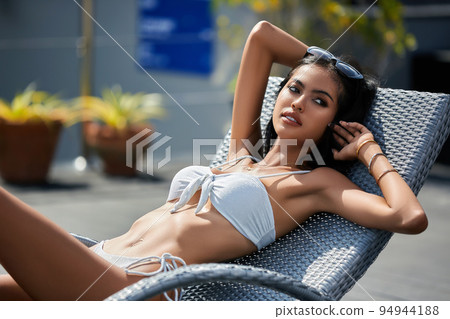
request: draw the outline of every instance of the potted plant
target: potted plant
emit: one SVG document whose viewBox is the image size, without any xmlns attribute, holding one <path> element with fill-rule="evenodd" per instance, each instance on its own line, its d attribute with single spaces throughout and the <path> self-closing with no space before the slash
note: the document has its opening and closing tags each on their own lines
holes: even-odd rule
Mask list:
<svg viewBox="0 0 450 319">
<path fill-rule="evenodd" d="M 165 111 L 162 107 L 162 96 L 159 94 L 146 94 L 141 92 L 137 93 L 122 92 L 121 87 L 117 85 L 111 88 L 103 89 L 101 98 L 92 96 L 87 96 L 80 98 L 80 106 L 82 104 L 84 124 L 84 134 L 87 145 L 95 150 L 102 161 L 104 173 L 109 175 L 128 176 L 134 176 L 137 174 L 136 165 L 126 166 L 126 141 L 146 128 L 151 129 L 152 127 L 149 121 L 156 118 L 161 118 L 165 115 Z"/>
<path fill-rule="evenodd" d="M 7 182 L 21 184 L 45 183 L 59 137 L 62 126 L 74 124 L 78 120 L 80 115 L 76 107 L 70 106 L 56 95 L 52 95 L 47 92 L 36 90 L 36 86 L 32 83 L 22 92 L 16 95 L 10 103 L 0 99 L 0 176 Z"/>
</svg>

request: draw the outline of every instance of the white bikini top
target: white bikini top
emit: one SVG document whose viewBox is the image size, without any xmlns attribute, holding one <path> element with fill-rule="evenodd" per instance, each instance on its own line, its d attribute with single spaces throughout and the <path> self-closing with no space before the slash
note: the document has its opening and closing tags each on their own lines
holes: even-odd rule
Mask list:
<svg viewBox="0 0 450 319">
<path fill-rule="evenodd" d="M 185 205 L 194 195 L 201 188 L 201 194 L 195 212 L 200 212 L 209 198 L 213 206 L 242 234 L 250 240 L 260 249 L 275 240 L 275 228 L 272 208 L 267 191 L 260 179 L 269 177 L 296 174 L 304 174 L 311 171 L 305 170 L 279 173 L 256 176 L 239 172 L 234 172 L 218 174 L 213 174 L 210 168 L 205 166 L 189 166 L 179 171 L 174 177 L 171 184 L 167 201 L 179 198 L 171 210 L 172 214 Z M 217 167 L 248 158 L 258 161 L 255 157 L 247 155 L 235 159 L 220 165 Z"/>
</svg>

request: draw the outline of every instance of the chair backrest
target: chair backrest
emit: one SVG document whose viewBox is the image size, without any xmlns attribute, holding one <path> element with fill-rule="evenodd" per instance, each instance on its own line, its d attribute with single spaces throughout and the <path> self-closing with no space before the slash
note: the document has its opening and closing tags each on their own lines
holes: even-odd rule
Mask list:
<svg viewBox="0 0 450 319">
<path fill-rule="evenodd" d="M 388 242 L 392 234 L 385 231 L 365 228 L 350 222 L 336 215 L 327 213 L 319 213 L 311 217 L 298 228 L 260 251 L 233 261 L 235 263 L 264 268 L 286 274 L 298 279 L 313 290 L 332 299 L 339 300 L 362 276 Z M 418 193 L 426 178 L 450 131 L 450 96 L 443 94 L 380 88 L 367 118 L 364 124 L 369 128 L 392 164 L 411 187 L 414 193 Z M 186 290 L 185 300 L 290 300 L 288 296 L 261 288 L 231 283 L 197 285 Z M 357 163 L 350 169 L 349 178 L 363 189 L 371 193 L 382 194 L 373 179 L 362 164 Z M 270 77 L 262 110 L 261 125 L 263 131 L 270 118 L 281 78 Z M 212 165 L 216 165 L 226 159 L 230 135 L 229 131 Z"/>
</svg>

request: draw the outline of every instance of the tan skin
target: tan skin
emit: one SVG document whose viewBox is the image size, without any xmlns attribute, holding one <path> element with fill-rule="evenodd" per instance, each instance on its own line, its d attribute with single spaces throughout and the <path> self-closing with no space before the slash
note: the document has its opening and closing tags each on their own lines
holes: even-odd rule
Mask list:
<svg viewBox="0 0 450 319">
<path fill-rule="evenodd" d="M 0 300 L 77 300 L 101 300 L 143 277 L 127 275 L 122 269 L 110 264 L 85 247 L 56 225 L 4 190 L 0 188 L 0 261 L 10 275 L 0 276 Z M 420 204 L 408 186 L 397 173 L 389 173 L 379 182 L 384 198 L 364 192 L 344 176 L 331 168 L 321 167 L 303 175 L 287 175 L 261 179 L 268 192 L 274 214 L 276 237 L 282 236 L 296 227 L 314 213 L 324 211 L 335 213 L 364 226 L 403 233 L 421 233 L 427 226 L 427 219 Z M 235 229 L 209 202 L 199 214 L 193 214 L 200 194 L 196 194 L 187 205 L 174 214 L 168 212 L 174 202 L 169 202 L 138 219 L 125 234 L 106 242 L 104 249 L 107 253 L 138 257 L 153 255 L 160 256 L 166 252 L 182 258 L 189 264 L 223 261 L 241 256 L 256 250 L 255 246 Z M 263 161 L 255 164 L 249 158 L 224 167 L 224 172 L 213 168 L 213 173 L 243 172 L 258 175 L 299 170 L 296 163 L 305 139 L 312 139 L 317 142 L 336 113 L 340 86 L 329 72 L 317 66 L 302 66 L 294 75 L 279 95 L 272 118 L 278 139 Z M 232 145 L 229 158 L 250 154 L 241 140 L 246 139 L 255 144 L 261 136 L 258 120 L 263 95 L 272 64 L 277 62 L 291 67 L 306 51 L 307 46 L 269 23 L 260 21 L 252 30 L 244 51 L 237 84 L 232 121 Z M 364 144 L 356 158 L 356 150 L 364 141 L 374 139 L 369 130 L 360 123 L 343 123 L 335 128 L 336 138 L 343 148 L 333 153 L 337 160 L 359 160 L 367 166 L 372 155 L 382 150 L 376 143 Z M 374 161 L 372 174 L 376 176 L 392 167 L 386 158 L 379 157 Z M 154 270 L 160 265 L 142 266 L 137 270 L 148 272 Z M 287 145 L 284 139 L 296 139 L 297 145 Z M 295 118 L 301 125 L 292 122 L 286 115 Z M 90 285 L 101 276 L 95 284 Z"/>
</svg>

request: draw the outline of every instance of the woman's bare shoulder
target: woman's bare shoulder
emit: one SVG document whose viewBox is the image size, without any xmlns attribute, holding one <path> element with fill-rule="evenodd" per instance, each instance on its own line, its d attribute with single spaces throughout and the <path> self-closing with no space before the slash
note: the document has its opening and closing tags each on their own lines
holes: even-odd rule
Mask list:
<svg viewBox="0 0 450 319">
<path fill-rule="evenodd" d="M 305 174 L 292 174 L 290 178 L 281 178 L 280 182 L 277 186 L 279 191 L 282 189 L 287 198 L 291 198 L 308 195 L 314 197 L 318 196 L 321 193 L 326 190 L 337 186 L 345 184 L 348 179 L 341 173 L 329 167 L 318 167 Z"/>
<path fill-rule="evenodd" d="M 352 182 L 351 182 L 349 178 L 342 173 L 330 167 L 322 166 L 312 170 L 310 173 L 311 181 L 321 188 L 325 189 L 331 187 L 346 187 L 354 189 L 355 188 L 359 188 Z"/>
</svg>

